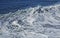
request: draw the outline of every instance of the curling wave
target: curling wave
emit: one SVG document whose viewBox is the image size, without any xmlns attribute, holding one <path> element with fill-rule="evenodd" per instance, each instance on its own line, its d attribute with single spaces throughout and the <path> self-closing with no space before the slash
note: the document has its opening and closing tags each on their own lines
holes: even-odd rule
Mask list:
<svg viewBox="0 0 60 38">
<path fill-rule="evenodd" d="M 11 13 L 11 12 L 7 14 L 3 14 L 2 16 L 0 13 L 0 38 L 60 38 L 60 5 L 58 4 L 59 5 L 45 6 L 46 7 L 42 6 L 32 7 L 25 9 L 16 11 L 15 13 Z"/>
</svg>

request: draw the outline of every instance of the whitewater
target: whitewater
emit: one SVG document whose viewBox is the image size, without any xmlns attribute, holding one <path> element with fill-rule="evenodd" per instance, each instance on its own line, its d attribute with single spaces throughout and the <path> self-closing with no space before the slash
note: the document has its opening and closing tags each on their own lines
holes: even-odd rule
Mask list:
<svg viewBox="0 0 60 38">
<path fill-rule="evenodd" d="M 18 10 L 15 12 L 14 13 L 10 12 L 7 14 L 0 14 L 0 38 L 60 38 L 60 4 L 54 4 L 56 5 L 47 6 L 43 6 L 39 5 L 35 7 L 32 7 L 24 9 Z"/>
</svg>

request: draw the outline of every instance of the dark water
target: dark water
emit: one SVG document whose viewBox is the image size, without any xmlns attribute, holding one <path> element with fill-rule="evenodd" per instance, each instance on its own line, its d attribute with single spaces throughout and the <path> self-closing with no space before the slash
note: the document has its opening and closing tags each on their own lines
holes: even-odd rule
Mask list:
<svg viewBox="0 0 60 38">
<path fill-rule="evenodd" d="M 60 2 L 60 0 L 0 0 L 0 14 L 2 14 L 10 12 L 14 12 L 18 10 L 18 9 L 22 9 L 30 7 L 33 7 L 39 5 L 45 6 L 48 5 L 52 5 L 58 2 Z"/>
</svg>

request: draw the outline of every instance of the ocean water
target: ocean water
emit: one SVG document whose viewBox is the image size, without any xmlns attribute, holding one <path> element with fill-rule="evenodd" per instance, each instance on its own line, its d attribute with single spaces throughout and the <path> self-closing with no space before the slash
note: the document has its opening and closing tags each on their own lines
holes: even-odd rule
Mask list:
<svg viewBox="0 0 60 38">
<path fill-rule="evenodd" d="M 38 0 L 40 1 L 34 0 L 36 1 L 29 0 L 31 1 L 25 0 L 26 1 L 22 0 L 17 0 L 19 1 L 15 0 L 16 1 L 9 0 L 11 1 L 7 0 L 5 1 L 1 0 L 0 4 L 1 4 L 0 10 L 1 8 L 0 13 L 0 38 L 60 38 L 60 6 L 59 1 L 55 1 L 55 3 L 49 3 L 48 0 L 46 1 L 44 0 L 43 3 L 39 3 L 43 1 L 41 0 L 42 1 Z M 54 2 L 52 0 L 49 1 Z M 48 3 L 45 3 L 46 2 Z"/>
<path fill-rule="evenodd" d="M 59 3 L 60 1 L 60 0 L 0 0 L 0 14 L 6 14 L 4 13 L 14 12 L 18 10 L 19 9 L 23 9 L 31 7 L 34 7 L 38 5 L 46 6 L 56 4 L 54 3 Z"/>
</svg>

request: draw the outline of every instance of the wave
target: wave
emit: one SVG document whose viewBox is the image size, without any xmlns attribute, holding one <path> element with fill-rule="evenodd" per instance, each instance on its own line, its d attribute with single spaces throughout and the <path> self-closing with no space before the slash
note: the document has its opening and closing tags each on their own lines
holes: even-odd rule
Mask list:
<svg viewBox="0 0 60 38">
<path fill-rule="evenodd" d="M 19 10 L 13 13 L 11 12 L 7 14 L 6 14 L 1 15 L 0 13 L 0 34 L 1 36 L 0 37 L 3 38 L 8 38 L 6 37 L 11 38 L 56 38 L 60 37 L 60 4 L 55 4 L 57 5 L 45 6 L 39 6 L 39 5 L 35 7 L 32 7 L 24 9 Z"/>
</svg>

